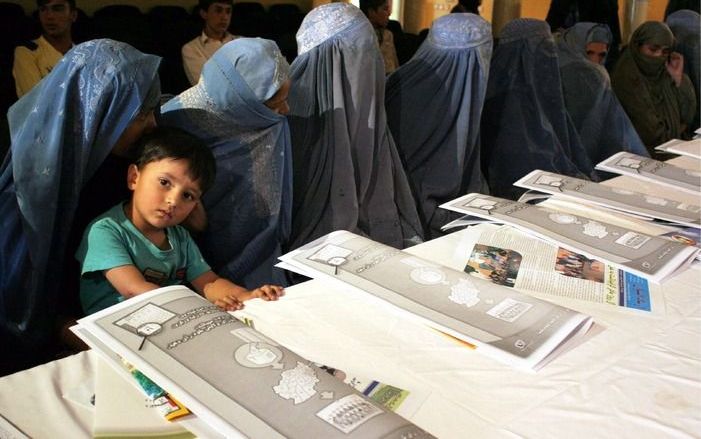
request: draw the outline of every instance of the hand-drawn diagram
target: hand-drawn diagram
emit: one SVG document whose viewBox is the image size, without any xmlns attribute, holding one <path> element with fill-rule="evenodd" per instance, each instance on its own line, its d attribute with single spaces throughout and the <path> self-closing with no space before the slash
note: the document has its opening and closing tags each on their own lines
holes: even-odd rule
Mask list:
<svg viewBox="0 0 701 439">
<path fill-rule="evenodd" d="M 349 433 L 365 422 L 374 417 L 384 412 L 381 409 L 356 394 L 351 394 L 332 403 L 317 413 L 317 416 L 323 419 L 345 433 Z"/>
<path fill-rule="evenodd" d="M 468 307 L 472 307 L 476 305 L 480 302 L 479 291 L 472 282 L 465 278 L 459 279 L 458 283 L 451 287 L 451 293 L 449 297 L 450 300 L 458 304 L 464 305 Z"/>
<path fill-rule="evenodd" d="M 302 403 L 313 397 L 317 393 L 314 387 L 319 381 L 314 369 L 307 365 L 298 361 L 295 368 L 282 372 L 279 384 L 273 387 L 274 392 L 284 399 L 292 399 L 296 405 Z"/>
<path fill-rule="evenodd" d="M 234 353 L 235 360 L 244 367 L 255 368 L 259 368 L 271 366 L 274 369 L 282 369 L 283 365 L 281 361 L 283 357 L 283 353 L 275 342 L 259 333 L 249 328 L 240 328 L 231 331 L 231 334 L 248 343 L 246 343 L 238 347 Z"/>
<path fill-rule="evenodd" d="M 599 238 L 601 239 L 608 236 L 608 232 L 605 226 L 600 223 L 596 222 L 597 221 L 589 220 L 583 227 L 583 233 L 588 236 Z"/>
</svg>

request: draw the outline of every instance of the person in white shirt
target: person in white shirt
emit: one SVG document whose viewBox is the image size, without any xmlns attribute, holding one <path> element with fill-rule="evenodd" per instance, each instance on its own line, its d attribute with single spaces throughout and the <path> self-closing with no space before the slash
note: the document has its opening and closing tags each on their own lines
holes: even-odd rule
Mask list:
<svg viewBox="0 0 701 439">
<path fill-rule="evenodd" d="M 43 78 L 50 73 L 52 69 L 61 59 L 65 53 L 73 47 L 71 32 L 72 26 L 77 17 L 75 0 L 37 0 L 38 14 L 42 29 L 42 35 L 37 39 L 25 43 L 17 47 L 14 54 L 13 73 L 15 81 L 17 96 L 21 97 L 28 92 Z"/>
<path fill-rule="evenodd" d="M 183 46 L 181 52 L 182 52 L 183 64 L 186 75 L 191 85 L 197 84 L 203 67 L 206 61 L 221 47 L 228 42 L 237 37 L 228 32 L 228 28 L 231 20 L 232 8 L 232 0 L 199 0 L 200 15 L 204 21 L 202 34 L 198 36 Z"/>
</svg>

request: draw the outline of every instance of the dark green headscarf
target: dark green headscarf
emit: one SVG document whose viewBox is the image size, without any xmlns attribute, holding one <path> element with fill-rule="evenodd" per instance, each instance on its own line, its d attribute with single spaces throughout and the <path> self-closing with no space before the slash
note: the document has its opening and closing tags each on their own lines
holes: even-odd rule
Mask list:
<svg viewBox="0 0 701 439">
<path fill-rule="evenodd" d="M 684 125 L 690 122 L 689 107 L 691 106 L 691 118 L 695 107 L 695 97 L 688 77 L 684 78 L 680 87 L 677 87 L 666 68 L 667 57 L 651 57 L 640 53 L 640 47 L 644 44 L 652 44 L 671 48 L 674 43 L 674 37 L 668 26 L 662 22 L 648 21 L 638 27 L 631 37 L 630 43 L 619 60 L 611 77 L 613 88 L 646 146 L 652 155 L 654 147 L 671 139 L 681 137 Z"/>
</svg>

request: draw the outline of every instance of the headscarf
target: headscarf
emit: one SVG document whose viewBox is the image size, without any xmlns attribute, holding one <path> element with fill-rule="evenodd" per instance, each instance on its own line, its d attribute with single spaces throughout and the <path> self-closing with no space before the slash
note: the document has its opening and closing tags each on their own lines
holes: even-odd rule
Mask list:
<svg viewBox="0 0 701 439">
<path fill-rule="evenodd" d="M 387 83 L 386 107 L 389 126 L 419 203 L 419 210 L 428 235 L 440 236 L 440 227 L 452 219 L 449 211 L 438 209 L 439 205 L 466 193 L 488 191 L 480 168 L 479 125 L 487 84 L 492 47 L 491 25 L 478 15 L 453 13 L 439 18 L 433 22 L 427 38 L 412 59 L 389 77 Z"/>
<path fill-rule="evenodd" d="M 508 22 L 501 31 L 492 59 L 481 127 L 483 169 L 487 175 L 491 194 L 502 197 L 515 198 L 524 190 L 513 187 L 512 183 L 535 169 L 539 169 L 582 178 L 592 177 L 593 167 L 584 150 L 574 127 L 567 113 L 562 92 L 556 48 L 547 23 L 537 19 L 523 18 Z"/>
<path fill-rule="evenodd" d="M 683 55 L 684 59 L 684 71 L 689 77 L 694 87 L 696 93 L 697 99 L 701 96 L 701 81 L 701 17 L 698 12 L 687 10 L 680 10 L 670 14 L 666 20 L 667 25 L 669 26 L 674 35 L 676 42 L 675 50 Z M 692 126 L 693 129 L 700 127 L 699 114 L 699 106 L 697 106 L 696 112 Z"/>
<path fill-rule="evenodd" d="M 583 146 L 591 162 L 596 164 L 617 152 L 625 151 L 640 155 L 649 156 L 645 147 L 611 88 L 609 76 L 604 67 L 589 60 L 586 55 L 586 45 L 592 42 L 604 43 L 610 47 L 613 38 L 606 25 L 581 21 L 560 34 L 555 35 L 556 39 L 564 99 L 567 110 L 576 128 Z"/>
<path fill-rule="evenodd" d="M 654 156 L 654 147 L 674 138 L 679 138 L 683 133 L 683 125 L 692 121 L 696 105 L 693 88 L 689 79 L 685 74 L 681 87 L 677 87 L 666 68 L 667 57 L 651 57 L 642 54 L 639 49 L 642 44 L 653 44 L 672 48 L 674 44 L 674 37 L 668 26 L 662 22 L 648 21 L 639 26 L 631 36 L 630 44 L 621 56 L 611 77 L 613 88 L 649 152 Z"/>
<path fill-rule="evenodd" d="M 162 124 L 181 128 L 205 142 L 212 149 L 217 165 L 216 181 L 202 199 L 208 220 L 208 227 L 199 241 L 201 249 L 207 261 L 218 274 L 249 288 L 257 287 L 264 283 L 285 284 L 284 272 L 273 267 L 290 232 L 292 186 L 290 137 L 286 118 L 267 107 L 264 103 L 274 95 L 289 78 L 289 66 L 273 41 L 257 38 L 239 38 L 223 46 L 205 64 L 199 82 L 163 106 L 161 120 Z"/>
<path fill-rule="evenodd" d="M 0 331 L 10 344 L 2 343 L 5 350 L 13 346 L 40 351 L 55 333 L 54 327 L 63 275 L 65 246 L 72 225 L 82 188 L 95 173 L 130 122 L 143 110 L 155 106 L 160 93 L 157 70 L 161 58 L 141 53 L 125 43 L 105 39 L 85 42 L 72 48 L 45 78 L 8 111 L 11 136 L 11 149 L 0 170 L 0 298 Z M 114 183 L 124 185 L 123 179 Z"/>
<path fill-rule="evenodd" d="M 359 9 L 347 3 L 332 3 L 317 7 L 306 16 L 297 34 L 299 55 L 292 64 L 292 85 L 289 97 L 290 112 L 289 117 L 294 159 L 294 199 L 291 248 L 295 248 L 334 230 L 343 229 L 362 234 L 380 242 L 401 248 L 417 242 L 421 236 L 421 226 L 408 182 L 387 126 L 384 104 L 385 81 L 383 63 L 372 26 Z"/>
<path fill-rule="evenodd" d="M 609 28 L 612 37 L 607 60 L 607 68 L 613 65 L 611 62 L 615 62 L 618 57 L 621 40 L 618 5 L 618 0 L 552 0 L 545 20 L 550 24 L 552 32 L 555 32 L 572 27 L 576 22 L 590 22 L 604 24 Z"/>
</svg>

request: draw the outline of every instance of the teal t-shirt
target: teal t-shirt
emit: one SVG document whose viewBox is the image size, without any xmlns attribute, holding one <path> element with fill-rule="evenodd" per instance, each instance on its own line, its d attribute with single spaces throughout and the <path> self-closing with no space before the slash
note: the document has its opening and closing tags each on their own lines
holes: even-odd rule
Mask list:
<svg viewBox="0 0 701 439">
<path fill-rule="evenodd" d="M 187 231 L 183 227 L 177 226 L 165 229 L 171 249 L 161 250 L 143 235 L 124 214 L 123 204 L 120 203 L 94 220 L 87 228 L 75 256 L 81 264 L 80 297 L 83 310 L 88 315 L 122 301 L 123 298 L 107 279 L 104 274 L 105 270 L 127 265 L 134 265 L 144 276 L 147 281 L 163 286 L 175 285 L 192 281 L 211 269 L 204 260 L 198 248 Z"/>
</svg>

